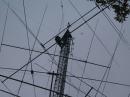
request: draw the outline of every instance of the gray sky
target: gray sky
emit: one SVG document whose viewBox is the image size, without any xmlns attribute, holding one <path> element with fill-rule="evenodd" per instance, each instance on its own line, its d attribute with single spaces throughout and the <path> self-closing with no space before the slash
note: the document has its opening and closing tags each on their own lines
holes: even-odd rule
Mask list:
<svg viewBox="0 0 130 97">
<path fill-rule="evenodd" d="M 92 45 L 89 56 L 87 61 L 106 66 L 110 63 L 111 57 L 113 53 L 117 43 L 119 39 L 119 33 L 124 33 L 122 38 L 117 48 L 107 81 L 129 85 L 129 86 L 117 85 L 118 84 L 107 83 L 105 89 L 103 93 L 108 97 L 127 97 L 130 92 L 130 77 L 129 78 L 130 70 L 130 59 L 129 61 L 130 55 L 130 32 L 129 34 L 130 29 L 129 24 L 130 26 L 130 15 L 127 19 L 123 24 L 120 24 L 112 18 L 116 15 L 114 14 L 113 10 L 105 10 L 109 17 L 119 30 L 120 32 L 116 32 L 110 24 L 102 13 L 101 13 L 92 19 L 88 22 L 90 26 L 96 34 L 94 37 Z M 40 24 L 42 19 L 42 15 L 46 9 L 45 15 L 40 29 L 38 38 L 43 44 L 58 33 L 67 26 L 68 21 L 70 24 L 79 18 L 80 16 L 72 6 L 68 0 L 25 0 L 26 17 L 28 26 L 36 36 Z M 9 2 L 9 6 L 19 15 L 21 19 L 25 22 L 24 12 L 23 5 L 23 0 L 0 0 L 0 41 L 2 41 L 2 35 L 4 27 L 7 11 L 8 10 L 7 20 L 4 33 L 3 44 L 6 44 L 25 48 L 29 48 L 28 43 L 26 27 L 21 23 L 16 15 L 11 11 L 3 1 Z M 74 45 L 71 47 L 75 49 L 73 49 L 70 57 L 82 60 L 86 60 L 93 34 L 90 28 L 86 24 L 81 27 L 72 33 Z M 3 45 L 0 54 L 0 67 L 13 68 L 17 69 L 21 67 L 28 62 L 29 56 L 29 51 L 27 51 L 6 46 Z M 44 72 L 48 72 L 45 70 L 38 66 L 40 65 L 50 71 L 56 71 L 56 65 L 52 64 L 52 60 L 47 54 L 43 54 L 31 63 L 34 70 Z M 93 65 L 88 63 L 85 70 L 83 77 L 86 78 L 101 80 L 105 72 L 106 68 L 98 66 Z M 94 3 L 86 0 L 71 0 L 74 5 L 79 11 L 81 15 L 83 15 L 94 7 L 95 7 Z M 85 63 L 72 60 L 69 60 L 68 65 L 68 72 L 70 72 L 76 76 L 81 77 L 84 69 Z M 35 84 L 50 89 L 51 77 L 44 73 L 34 73 L 34 80 Z M 19 93 L 20 97 L 34 97 L 34 87 L 24 84 L 23 83 Z M 65 88 L 65 93 L 73 97 L 85 97 L 85 94 L 81 92 L 78 94 L 76 89 L 67 84 Z M 8 79 L 5 83 L 7 87 L 11 90 L 12 93 L 17 94 L 20 83 L 12 80 Z M 36 97 L 48 97 L 49 93 L 48 91 L 36 88 Z M 80 82 L 78 79 L 71 77 L 67 77 L 67 81 L 79 89 Z M 83 81 L 93 87 L 97 90 L 99 86 L 100 82 L 98 81 L 93 81 L 85 79 Z M 5 69 L 0 69 L 0 74 L 8 76 L 16 71 Z M 30 72 L 26 72 L 24 79 L 24 81 L 28 82 L 33 83 L 32 76 Z M 89 91 L 90 87 L 82 82 L 80 89 L 86 93 Z M 21 80 L 24 73 L 20 71 L 11 77 Z M 60 48 L 55 46 L 48 50 L 50 53 L 54 53 L 56 47 L 56 51 L 55 53 L 59 55 Z M 83 18 L 86 20 L 100 10 L 97 8 L 86 16 Z M 29 33 L 29 43 L 31 48 L 32 48 L 35 38 Z M 84 22 L 82 19 L 75 24 L 70 28 L 70 32 L 71 31 Z M 42 48 L 37 41 L 34 49 L 42 52 L 44 48 Z M 5 93 L 0 91 L 0 97 L 14 97 Z M 50 46 L 55 43 L 54 39 L 45 45 L 46 49 Z M 0 89 L 7 91 L 9 90 L 0 82 Z M 96 92 L 94 89 L 90 93 L 90 97 L 94 97 Z M 32 59 L 40 53 L 33 52 Z M 104 84 L 103 83 L 98 91 L 102 92 Z M 31 68 L 31 64 L 29 64 L 27 69 L 30 70 Z M 99 92 L 96 97 L 102 97 Z M 56 62 L 58 62 L 58 57 L 55 57 Z M 0 76 L 0 80 L 4 80 L 4 78 Z M 103 43 L 104 44 L 106 48 L 103 47 Z M 61 5 L 63 4 L 63 10 Z M 64 32 L 60 35 L 61 37 Z M 25 68 L 22 69 L 25 70 Z M 67 73 L 69 75 L 71 74 Z"/>
</svg>

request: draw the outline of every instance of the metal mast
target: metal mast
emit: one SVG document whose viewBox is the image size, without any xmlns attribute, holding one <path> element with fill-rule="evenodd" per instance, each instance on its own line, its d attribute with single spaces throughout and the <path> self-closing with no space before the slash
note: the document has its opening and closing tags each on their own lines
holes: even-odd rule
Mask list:
<svg viewBox="0 0 130 97">
<path fill-rule="evenodd" d="M 59 45 L 61 49 L 60 54 L 58 65 L 56 77 L 54 85 L 54 91 L 60 92 L 58 93 L 60 94 L 53 93 L 52 97 L 63 97 L 62 93 L 63 94 L 64 94 L 64 90 L 66 77 L 66 73 L 67 69 L 68 59 L 70 51 L 70 48 L 72 37 L 68 29 L 67 30 L 61 39 L 59 36 L 56 36 L 55 40 L 58 45 Z"/>
</svg>

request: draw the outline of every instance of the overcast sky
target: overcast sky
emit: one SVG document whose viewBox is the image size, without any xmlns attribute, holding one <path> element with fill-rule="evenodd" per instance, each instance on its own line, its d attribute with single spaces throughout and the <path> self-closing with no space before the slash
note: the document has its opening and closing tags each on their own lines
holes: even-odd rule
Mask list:
<svg viewBox="0 0 130 97">
<path fill-rule="evenodd" d="M 92 86 L 94 88 L 90 93 L 90 97 L 95 97 L 96 91 L 99 88 L 99 92 L 96 97 L 105 97 L 101 95 L 101 93 L 109 97 L 128 97 L 130 90 L 130 54 L 130 19 L 129 15 L 125 22 L 121 24 L 114 20 L 115 14 L 112 9 L 106 9 L 105 11 L 108 16 L 115 25 L 118 30 L 117 32 L 102 13 L 99 14 L 88 22 L 72 33 L 74 45 L 71 46 L 72 50 L 69 57 L 81 60 L 87 60 L 89 62 L 101 65 L 103 65 L 104 67 L 91 64 L 87 63 L 85 68 L 85 63 L 74 60 L 69 59 L 68 64 L 68 69 L 67 75 L 71 75 L 72 74 L 76 76 L 81 77 L 88 78 L 92 79 L 101 80 L 102 79 L 107 68 L 105 66 L 112 65 L 107 79 L 108 82 L 114 82 L 115 84 L 107 83 L 103 92 L 104 82 L 102 84 L 100 88 L 100 81 L 91 80 L 83 79 L 83 83 L 78 79 L 71 77 L 67 76 L 65 90 L 65 94 L 67 94 L 73 97 L 84 97 Z M 9 45 L 29 49 L 28 43 L 32 49 L 35 39 L 30 32 L 26 30 L 25 14 L 24 13 L 23 0 L 4 0 L 0 0 L 0 43 L 2 40 L 2 44 L 6 44 L 1 46 L 0 58 L 0 75 L 4 75 L 8 76 L 16 70 L 2 69 L 1 67 L 19 69 L 28 62 L 29 58 L 29 51 L 12 47 L 6 46 L 4 45 Z M 69 21 L 70 24 L 77 20 L 82 15 L 86 13 L 90 10 L 95 7 L 94 3 L 87 0 L 24 0 L 27 24 L 28 30 L 31 30 L 36 37 L 39 28 L 38 39 L 43 45 L 47 41 L 53 37 L 66 27 Z M 57 68 L 52 59 L 47 54 L 43 54 L 32 62 L 32 66 L 33 70 L 43 72 L 47 72 L 47 70 L 51 72 L 54 71 L 56 72 Z M 34 84 L 50 89 L 51 78 L 52 77 L 44 73 L 34 73 L 33 79 L 30 72 L 26 72 L 24 79 L 25 82 L 33 83 L 34 79 Z M 35 88 L 35 93 L 34 92 L 34 87 L 23 83 L 21 88 L 19 92 L 19 96 L 24 97 L 35 97 L 36 92 L 36 97 L 49 97 L 49 91 L 43 90 L 44 89 Z M 18 89 L 21 83 L 8 79 L 4 83 L 0 83 L 0 89 L 10 92 L 14 94 L 18 94 Z M 60 49 L 58 46 L 54 46 L 48 50 L 50 54 L 55 54 L 59 55 Z M 70 26 L 70 31 L 73 31 L 77 27 L 84 22 L 82 18 L 71 27 Z M 84 17 L 84 20 L 87 20 L 100 10 L 97 8 Z M 11 77 L 17 79 L 22 80 L 24 72 L 20 71 Z M 44 51 L 44 50 L 37 41 L 34 50 L 40 51 Z M 15 97 L 8 94 L 0 91 L 0 97 Z M 51 45 L 55 43 L 54 39 L 45 45 L 46 48 L 50 47 Z M 40 54 L 37 52 L 32 52 L 32 59 Z M 89 55 L 88 54 L 89 49 L 92 38 L 93 40 Z M 40 24 L 44 13 L 44 17 L 40 29 L 39 29 Z M 30 63 L 26 69 L 31 70 L 31 64 Z M 114 51 L 115 51 L 114 59 L 112 61 L 111 59 L 113 55 Z M 79 88 L 79 86 L 81 91 L 77 92 L 75 88 Z M 55 60 L 58 64 L 58 57 L 55 57 Z M 0 80 L 4 80 L 6 78 L 0 77 Z M 9 90 L 3 85 L 5 84 L 9 89 Z M 66 31 L 59 35 L 62 36 Z M 106 73 L 104 81 L 105 81 L 107 76 Z M 2 38 L 3 32 L 4 34 L 3 41 Z M 80 14 L 74 9 L 76 8 Z M 21 19 L 24 23 L 24 24 L 19 20 Z M 86 69 L 83 75 L 84 68 Z M 123 33 L 123 38 L 122 36 L 120 33 Z M 123 85 L 120 85 L 115 83 L 119 83 Z M 68 85 L 69 82 L 72 86 Z M 21 70 L 25 70 L 25 66 L 24 68 Z M 116 45 L 117 48 L 115 52 Z M 2 2 L 6 1 L 6 3 Z"/>
</svg>

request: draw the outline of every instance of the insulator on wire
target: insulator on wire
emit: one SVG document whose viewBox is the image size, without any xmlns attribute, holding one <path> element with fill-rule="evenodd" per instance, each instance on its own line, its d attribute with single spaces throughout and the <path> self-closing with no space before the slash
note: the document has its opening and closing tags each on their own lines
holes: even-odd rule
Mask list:
<svg viewBox="0 0 130 97">
<path fill-rule="evenodd" d="M 34 71 L 32 69 L 31 72 L 32 76 L 34 73 Z"/>
</svg>

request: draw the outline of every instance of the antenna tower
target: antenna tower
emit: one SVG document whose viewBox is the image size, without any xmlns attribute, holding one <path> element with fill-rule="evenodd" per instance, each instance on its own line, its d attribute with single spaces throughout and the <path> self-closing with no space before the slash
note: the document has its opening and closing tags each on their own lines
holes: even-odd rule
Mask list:
<svg viewBox="0 0 130 97">
<path fill-rule="evenodd" d="M 61 48 L 60 53 L 58 65 L 56 77 L 54 85 L 54 91 L 60 92 L 58 93 L 60 94 L 54 93 L 53 93 L 52 97 L 63 97 L 62 93 L 63 94 L 64 94 L 65 82 L 66 78 L 66 74 L 68 62 L 69 52 L 70 54 L 70 48 L 72 37 L 69 30 L 68 28 L 67 30 L 61 39 L 59 36 L 55 36 L 57 37 L 55 38 L 56 42 L 59 46 Z"/>
</svg>

